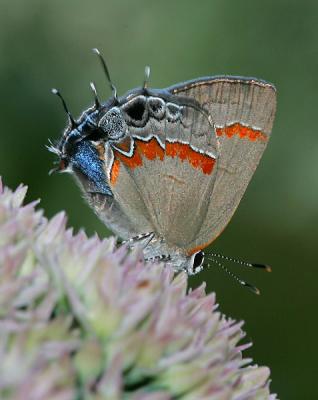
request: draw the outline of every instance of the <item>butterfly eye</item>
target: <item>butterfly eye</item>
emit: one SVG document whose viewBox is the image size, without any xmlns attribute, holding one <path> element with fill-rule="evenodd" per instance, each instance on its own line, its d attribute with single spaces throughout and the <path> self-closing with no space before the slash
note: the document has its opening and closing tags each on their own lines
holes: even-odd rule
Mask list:
<svg viewBox="0 0 318 400">
<path fill-rule="evenodd" d="M 114 140 L 118 140 L 125 136 L 127 130 L 127 126 L 124 120 L 121 112 L 119 108 L 114 107 L 108 111 L 100 120 L 98 124 L 99 129 L 106 135 L 105 139 Z"/>
</svg>

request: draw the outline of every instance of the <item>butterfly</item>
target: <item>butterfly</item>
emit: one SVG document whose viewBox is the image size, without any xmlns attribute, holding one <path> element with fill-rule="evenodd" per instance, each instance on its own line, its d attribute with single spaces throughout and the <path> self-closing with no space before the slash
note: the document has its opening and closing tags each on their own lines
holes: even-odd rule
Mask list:
<svg viewBox="0 0 318 400">
<path fill-rule="evenodd" d="M 261 79 L 232 76 L 205 77 L 177 84 L 165 89 L 150 89 L 148 85 L 150 69 L 146 68 L 144 85 L 118 97 L 103 58 L 96 49 L 112 90 L 112 96 L 104 103 L 100 102 L 94 84 L 91 83 L 95 101 L 94 105 L 82 113 L 78 120 L 74 120 L 67 107 L 63 98 L 57 90 L 53 90 L 61 99 L 69 118 L 69 123 L 57 145 L 51 145 L 48 149 L 59 156 L 59 171 L 72 173 L 79 184 L 88 203 L 99 217 L 113 232 L 132 246 L 141 244 L 146 260 L 165 260 L 177 271 L 184 270 L 191 275 L 202 270 L 204 259 L 203 249 L 210 245 L 222 232 L 229 222 L 241 199 L 265 149 L 271 133 L 276 107 L 276 91 L 273 85 Z"/>
</svg>

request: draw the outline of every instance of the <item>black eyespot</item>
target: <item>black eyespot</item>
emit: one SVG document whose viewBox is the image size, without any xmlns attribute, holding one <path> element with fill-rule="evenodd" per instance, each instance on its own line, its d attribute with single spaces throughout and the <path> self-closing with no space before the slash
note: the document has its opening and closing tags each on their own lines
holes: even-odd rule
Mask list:
<svg viewBox="0 0 318 400">
<path fill-rule="evenodd" d="M 126 122 L 130 125 L 136 126 L 137 127 L 143 127 L 147 123 L 148 117 L 148 111 L 146 105 L 146 97 L 144 96 L 140 95 L 124 104 L 121 109 L 124 111 L 124 115 Z"/>
<path fill-rule="evenodd" d="M 145 111 L 145 101 L 140 98 L 138 98 L 130 105 L 125 110 L 126 112 L 130 118 L 136 121 L 141 121 L 143 118 Z"/>
<path fill-rule="evenodd" d="M 180 118 L 181 114 L 181 110 L 179 106 L 173 103 L 167 103 L 166 107 L 167 109 L 167 117 L 169 121 L 174 122 L 178 120 Z"/>
<path fill-rule="evenodd" d="M 204 253 L 201 251 L 200 251 L 196 253 L 193 260 L 193 270 L 194 270 L 202 265 L 204 260 Z"/>
<path fill-rule="evenodd" d="M 161 119 L 164 117 L 165 113 L 165 103 L 161 98 L 157 97 L 149 97 L 148 100 L 148 105 L 151 116 L 152 115 L 157 119 Z"/>
</svg>

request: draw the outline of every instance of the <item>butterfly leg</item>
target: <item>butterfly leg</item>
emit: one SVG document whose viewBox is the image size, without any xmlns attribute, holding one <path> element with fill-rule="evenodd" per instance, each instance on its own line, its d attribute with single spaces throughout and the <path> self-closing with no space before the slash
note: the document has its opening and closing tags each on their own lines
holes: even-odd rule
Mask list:
<svg viewBox="0 0 318 400">
<path fill-rule="evenodd" d="M 155 235 L 154 232 L 149 232 L 141 234 L 140 234 L 133 237 L 127 240 L 122 242 L 124 244 L 128 244 L 129 247 L 136 247 L 134 246 L 139 245 L 143 248 L 147 247 L 149 243 L 150 243 L 154 236 Z"/>
<path fill-rule="evenodd" d="M 130 248 L 134 248 L 135 246 L 139 246 L 143 249 L 145 249 L 149 244 L 155 236 L 155 232 L 149 232 L 141 234 L 140 234 L 122 242 L 124 244 L 128 244 Z M 151 257 L 146 257 L 143 259 L 147 262 L 167 262 L 171 260 L 171 259 L 170 255 L 162 254 L 158 254 L 160 255 L 149 256 Z"/>
<path fill-rule="evenodd" d="M 164 255 L 160 255 L 146 258 L 145 261 L 153 262 L 156 261 L 161 262 L 159 261 L 167 262 L 171 260 L 171 257 L 168 255 L 166 255 L 162 254 Z"/>
</svg>

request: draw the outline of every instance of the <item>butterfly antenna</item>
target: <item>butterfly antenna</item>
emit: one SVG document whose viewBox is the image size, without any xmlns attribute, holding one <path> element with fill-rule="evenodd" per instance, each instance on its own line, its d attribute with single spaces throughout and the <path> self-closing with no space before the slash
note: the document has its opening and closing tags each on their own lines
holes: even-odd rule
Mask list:
<svg viewBox="0 0 318 400">
<path fill-rule="evenodd" d="M 146 90 L 148 87 L 150 76 L 150 66 L 145 66 L 144 81 L 143 85 L 143 89 Z"/>
<path fill-rule="evenodd" d="M 99 58 L 100 61 L 103 69 L 111 88 L 112 94 L 115 100 L 117 101 L 117 90 L 115 86 L 114 86 L 110 77 L 109 71 L 107 67 L 106 63 L 103 57 L 100 52 L 97 48 L 94 48 L 93 51 Z"/>
<path fill-rule="evenodd" d="M 58 96 L 60 99 L 62 103 L 63 107 L 65 111 L 68 116 L 72 126 L 72 128 L 76 128 L 77 126 L 77 125 L 72 115 L 69 110 L 63 97 L 59 91 L 57 89 L 53 88 L 51 90 L 53 94 Z"/>
<path fill-rule="evenodd" d="M 267 272 L 272 272 L 272 271 L 271 267 L 265 264 L 253 263 L 248 262 L 233 258 L 217 253 L 210 253 L 206 256 L 210 257 L 209 256 L 213 258 L 214 257 L 218 258 L 238 264 L 245 267 L 262 269 L 266 271 Z"/>
<path fill-rule="evenodd" d="M 247 288 L 255 294 L 260 295 L 260 290 L 256 287 L 252 285 L 241 279 L 230 271 L 228 268 L 218 261 L 214 259 L 210 259 L 210 261 L 217 265 L 230 276 L 241 285 Z M 210 267 L 210 264 L 207 264 L 208 267 Z"/>
<path fill-rule="evenodd" d="M 100 108 L 100 103 L 97 92 L 95 85 L 93 82 L 90 82 L 90 87 L 93 93 L 95 104 L 95 108 L 98 109 Z"/>
</svg>

